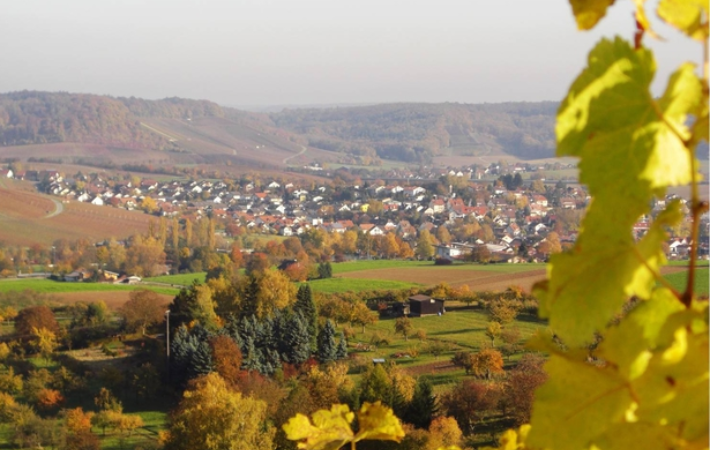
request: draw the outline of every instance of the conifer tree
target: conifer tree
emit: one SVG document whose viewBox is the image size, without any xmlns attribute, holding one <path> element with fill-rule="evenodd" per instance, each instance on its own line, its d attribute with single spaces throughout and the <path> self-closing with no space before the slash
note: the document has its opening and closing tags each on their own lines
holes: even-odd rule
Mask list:
<svg viewBox="0 0 710 450">
<path fill-rule="evenodd" d="M 307 284 L 302 284 L 299 288 L 297 295 L 297 299 L 293 307 L 293 309 L 296 314 L 300 313 L 306 321 L 307 329 L 310 336 L 311 336 L 310 340 L 312 350 L 316 350 L 317 346 L 318 324 L 318 314 L 316 306 L 314 302 L 312 292 L 310 286 Z"/>
<path fill-rule="evenodd" d="M 246 335 L 244 342 L 244 347 L 242 348 L 243 358 L 242 369 L 249 371 L 256 371 L 261 372 L 262 368 L 260 362 L 260 356 L 254 342 L 254 337 L 251 335 Z"/>
<path fill-rule="evenodd" d="M 301 364 L 307 360 L 311 354 L 311 336 L 309 333 L 305 318 L 300 313 L 290 315 L 287 321 L 284 332 L 283 348 L 284 350 L 284 360 L 292 364 Z"/>
<path fill-rule="evenodd" d="M 347 342 L 342 332 L 340 334 L 340 338 L 338 344 L 336 354 L 336 358 L 340 360 L 340 359 L 344 359 L 347 358 L 348 354 L 347 346 Z"/>
<path fill-rule="evenodd" d="M 433 393 L 433 389 L 431 384 L 427 379 L 422 377 L 418 381 L 412 399 L 409 403 L 403 415 L 404 420 L 418 428 L 423 429 L 428 429 L 434 416 L 438 410 L 436 399 Z"/>
<path fill-rule="evenodd" d="M 214 370 L 214 363 L 212 359 L 212 353 L 209 344 L 209 340 L 212 336 L 208 330 L 198 324 L 189 332 L 185 326 L 181 326 L 176 333 L 171 345 L 171 372 L 173 376 L 178 382 L 183 383 L 197 376 L 209 373 Z"/>
<path fill-rule="evenodd" d="M 325 363 L 333 361 L 337 359 L 337 345 L 335 341 L 335 328 L 333 324 L 329 319 L 326 323 L 318 335 L 318 344 L 317 355 L 320 362 Z"/>
</svg>

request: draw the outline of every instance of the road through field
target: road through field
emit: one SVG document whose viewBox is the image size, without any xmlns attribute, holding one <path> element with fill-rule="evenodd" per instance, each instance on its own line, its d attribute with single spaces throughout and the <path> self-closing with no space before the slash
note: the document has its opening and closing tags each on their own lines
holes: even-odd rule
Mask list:
<svg viewBox="0 0 710 450">
<path fill-rule="evenodd" d="M 44 217 L 44 219 L 46 219 L 54 217 L 60 214 L 64 211 L 64 207 L 62 202 L 58 200 L 52 198 L 48 198 L 54 203 L 55 209 L 55 210 Z"/>
</svg>

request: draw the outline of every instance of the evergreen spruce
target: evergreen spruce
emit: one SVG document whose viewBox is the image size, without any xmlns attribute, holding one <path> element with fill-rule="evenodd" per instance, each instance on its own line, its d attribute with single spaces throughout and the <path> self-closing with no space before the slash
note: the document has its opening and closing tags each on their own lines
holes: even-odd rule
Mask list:
<svg viewBox="0 0 710 450">
<path fill-rule="evenodd" d="M 256 371 L 261 372 L 262 369 L 261 364 L 261 360 L 260 353 L 257 349 L 255 345 L 253 336 L 247 335 L 244 341 L 244 347 L 242 350 L 243 357 L 242 368 L 248 371 Z"/>
<path fill-rule="evenodd" d="M 330 262 L 323 262 L 325 263 L 320 263 L 318 267 L 318 272 L 319 278 L 323 279 L 332 278 L 333 273 L 332 268 Z"/>
<path fill-rule="evenodd" d="M 433 389 L 431 383 L 425 378 L 419 378 L 412 399 L 407 406 L 402 416 L 403 420 L 421 429 L 428 429 L 432 420 L 438 409 L 436 399 L 433 393 Z"/>
<path fill-rule="evenodd" d="M 342 332 L 341 331 L 336 353 L 336 358 L 340 360 L 340 359 L 344 359 L 347 358 L 348 354 L 347 346 L 347 342 Z"/>
<path fill-rule="evenodd" d="M 291 314 L 284 331 L 284 360 L 289 363 L 298 365 L 306 361 L 311 356 L 311 338 L 305 318 L 300 314 Z"/>
<path fill-rule="evenodd" d="M 330 320 L 327 320 L 325 325 L 318 335 L 318 342 L 317 357 L 321 363 L 325 363 L 333 361 L 337 359 L 337 345 L 335 341 L 335 328 L 333 324 Z"/>
<path fill-rule="evenodd" d="M 178 383 L 182 384 L 195 377 L 209 373 L 214 370 L 214 364 L 211 349 L 208 342 L 212 336 L 208 330 L 198 324 L 189 333 L 185 326 L 181 326 L 175 334 L 171 346 L 171 375 Z"/>
<path fill-rule="evenodd" d="M 307 329 L 310 336 L 311 350 L 315 351 L 317 348 L 318 322 L 318 313 L 313 298 L 312 292 L 310 286 L 307 284 L 302 284 L 299 288 L 297 295 L 297 299 L 293 307 L 294 313 L 298 314 L 300 313 L 306 321 Z"/>
</svg>

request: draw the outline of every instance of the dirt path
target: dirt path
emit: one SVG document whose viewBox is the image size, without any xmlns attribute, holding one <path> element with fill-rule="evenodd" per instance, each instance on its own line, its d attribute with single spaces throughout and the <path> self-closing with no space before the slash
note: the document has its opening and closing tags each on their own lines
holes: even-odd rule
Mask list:
<svg viewBox="0 0 710 450">
<path fill-rule="evenodd" d="M 54 203 L 55 209 L 54 211 L 44 216 L 44 219 L 48 219 L 56 216 L 60 214 L 64 211 L 64 207 L 62 202 L 53 198 L 49 198 L 49 201 L 50 200 Z"/>
<path fill-rule="evenodd" d="M 287 163 L 290 159 L 294 158 L 303 154 L 307 151 L 307 148 L 305 146 L 301 146 L 302 150 L 300 152 L 290 156 L 283 159 L 283 164 L 287 164 Z"/>
</svg>

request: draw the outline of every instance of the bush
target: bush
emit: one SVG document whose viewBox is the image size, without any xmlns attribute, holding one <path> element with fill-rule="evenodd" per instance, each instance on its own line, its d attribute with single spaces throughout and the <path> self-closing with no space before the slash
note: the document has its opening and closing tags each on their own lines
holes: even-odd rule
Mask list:
<svg viewBox="0 0 710 450">
<path fill-rule="evenodd" d="M 391 343 L 391 338 L 388 336 L 383 335 L 379 333 L 374 333 L 370 339 L 370 343 L 377 346 L 389 346 Z"/>
<path fill-rule="evenodd" d="M 437 257 L 434 262 L 435 265 L 450 265 L 454 262 L 452 260 L 444 258 Z"/>
</svg>

